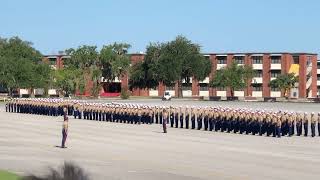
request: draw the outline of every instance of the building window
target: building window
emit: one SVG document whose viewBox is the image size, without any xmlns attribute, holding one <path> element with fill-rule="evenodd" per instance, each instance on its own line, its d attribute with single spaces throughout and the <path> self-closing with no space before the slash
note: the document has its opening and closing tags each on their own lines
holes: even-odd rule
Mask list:
<svg viewBox="0 0 320 180">
<path fill-rule="evenodd" d="M 244 64 L 244 57 L 242 56 L 236 56 L 235 55 L 234 60 L 237 64 Z"/>
<path fill-rule="evenodd" d="M 253 56 L 252 59 L 252 64 L 262 64 L 262 58 L 264 57 L 260 56 Z"/>
<path fill-rule="evenodd" d="M 271 72 L 271 76 L 272 78 L 276 78 L 281 74 L 281 70 L 272 70 Z"/>
<path fill-rule="evenodd" d="M 191 90 L 192 88 L 190 83 L 183 83 L 182 86 L 182 90 Z"/>
<path fill-rule="evenodd" d="M 272 56 L 271 59 L 271 64 L 281 64 L 281 57 L 279 56 Z"/>
<path fill-rule="evenodd" d="M 57 59 L 55 58 L 51 58 L 47 59 L 49 60 L 49 65 L 56 65 Z"/>
<path fill-rule="evenodd" d="M 252 84 L 253 91 L 262 91 L 262 84 Z"/>
<path fill-rule="evenodd" d="M 200 91 L 208 91 L 209 89 L 208 84 L 206 83 L 199 83 Z"/>
<path fill-rule="evenodd" d="M 271 88 L 271 91 L 280 91 L 280 89 L 278 88 Z"/>
<path fill-rule="evenodd" d="M 312 62 L 312 57 L 311 56 L 307 56 L 307 66 L 309 66 Z"/>
<path fill-rule="evenodd" d="M 217 59 L 217 64 L 227 64 L 227 60 L 226 56 L 218 56 Z"/>
<path fill-rule="evenodd" d="M 295 64 L 299 64 L 299 56 L 293 56 L 293 63 Z"/>
<path fill-rule="evenodd" d="M 216 87 L 216 90 L 219 91 L 226 91 L 226 88 L 224 87 Z"/>
<path fill-rule="evenodd" d="M 261 70 L 257 70 L 256 73 L 255 77 L 262 77 L 263 75 L 263 71 Z"/>
<path fill-rule="evenodd" d="M 320 74 L 317 75 L 317 80 L 320 81 Z"/>
</svg>

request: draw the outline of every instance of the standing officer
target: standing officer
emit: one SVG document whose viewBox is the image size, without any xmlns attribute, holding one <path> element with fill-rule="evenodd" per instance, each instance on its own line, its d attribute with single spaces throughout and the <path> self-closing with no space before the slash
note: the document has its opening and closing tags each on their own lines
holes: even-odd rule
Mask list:
<svg viewBox="0 0 320 180">
<path fill-rule="evenodd" d="M 67 138 L 68 132 L 68 117 L 66 113 L 64 116 L 64 119 L 62 127 L 62 141 L 61 148 L 66 148 L 65 143 Z"/>
<path fill-rule="evenodd" d="M 166 127 L 169 115 L 166 109 L 163 109 L 163 115 L 162 113 L 163 118 L 162 122 L 163 130 L 164 133 L 167 133 L 167 127 Z"/>
</svg>

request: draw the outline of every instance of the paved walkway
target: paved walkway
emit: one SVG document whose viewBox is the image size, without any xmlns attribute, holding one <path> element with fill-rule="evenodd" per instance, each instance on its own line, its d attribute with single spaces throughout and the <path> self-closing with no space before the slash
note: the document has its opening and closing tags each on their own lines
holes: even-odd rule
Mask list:
<svg viewBox="0 0 320 180">
<path fill-rule="evenodd" d="M 275 179 L 306 180 L 314 180 L 319 179 L 320 175 L 319 169 L 320 165 L 320 137 L 315 138 L 295 137 L 289 138 L 285 137 L 280 139 L 263 137 L 201 131 L 169 128 L 167 134 L 162 134 L 160 125 L 132 125 L 70 119 L 70 130 L 67 142 L 68 149 L 61 149 L 54 146 L 60 145 L 61 135 L 62 118 L 20 114 L 4 113 L 3 104 L 0 108 L 0 169 L 21 173 L 43 173 L 48 166 L 59 167 L 65 160 L 76 162 L 88 171 L 94 180 L 161 180 L 165 179 L 172 180 L 210 180 L 214 179 L 265 180 Z"/>
</svg>

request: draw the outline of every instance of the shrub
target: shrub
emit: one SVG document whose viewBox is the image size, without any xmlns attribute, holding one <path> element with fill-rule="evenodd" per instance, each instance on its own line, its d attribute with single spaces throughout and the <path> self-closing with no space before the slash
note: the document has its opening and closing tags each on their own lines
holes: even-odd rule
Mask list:
<svg viewBox="0 0 320 180">
<path fill-rule="evenodd" d="M 48 174 L 42 177 L 41 177 L 34 175 L 29 175 L 22 178 L 21 180 L 90 180 L 88 175 L 86 174 L 82 168 L 78 166 L 73 163 L 69 162 L 65 162 L 63 166 L 58 170 L 57 170 L 50 168 Z"/>
</svg>

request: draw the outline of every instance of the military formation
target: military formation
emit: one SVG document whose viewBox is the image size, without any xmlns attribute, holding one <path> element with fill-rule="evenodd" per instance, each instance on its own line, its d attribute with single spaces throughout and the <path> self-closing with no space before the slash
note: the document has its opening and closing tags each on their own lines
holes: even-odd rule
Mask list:
<svg viewBox="0 0 320 180">
<path fill-rule="evenodd" d="M 138 124 L 162 124 L 164 132 L 167 133 L 167 125 L 173 128 L 179 128 L 200 130 L 240 134 L 266 136 L 274 137 L 289 136 L 312 136 L 310 137 L 320 136 L 320 113 L 310 113 L 264 110 L 257 110 L 242 108 L 212 107 L 197 107 L 181 106 L 177 107 L 169 106 L 153 106 L 125 103 L 89 103 L 84 101 L 56 99 L 24 99 L 23 98 L 10 100 L 6 105 L 6 111 L 9 112 L 33 114 L 52 116 L 62 116 L 64 113 L 64 107 L 68 115 L 72 116 L 76 119 L 80 119 L 121 123 Z"/>
</svg>

